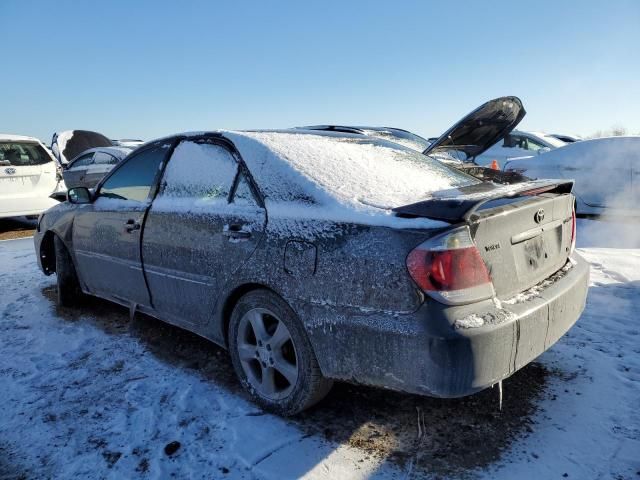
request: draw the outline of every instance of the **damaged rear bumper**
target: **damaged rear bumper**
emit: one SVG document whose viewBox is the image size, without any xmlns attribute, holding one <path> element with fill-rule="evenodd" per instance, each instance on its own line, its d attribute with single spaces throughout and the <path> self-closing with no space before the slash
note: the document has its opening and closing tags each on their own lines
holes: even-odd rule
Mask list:
<svg viewBox="0 0 640 480">
<path fill-rule="evenodd" d="M 509 376 L 533 360 L 551 346 L 577 321 L 585 306 L 589 279 L 589 264 L 577 254 L 573 254 L 571 262 L 560 272 L 541 284 L 512 299 L 501 302 L 489 300 L 471 305 L 450 307 L 428 299 L 419 310 L 412 314 L 374 313 L 348 311 L 322 306 L 306 305 L 301 312 L 322 371 L 327 377 L 438 397 L 459 397 L 477 392 Z"/>
</svg>

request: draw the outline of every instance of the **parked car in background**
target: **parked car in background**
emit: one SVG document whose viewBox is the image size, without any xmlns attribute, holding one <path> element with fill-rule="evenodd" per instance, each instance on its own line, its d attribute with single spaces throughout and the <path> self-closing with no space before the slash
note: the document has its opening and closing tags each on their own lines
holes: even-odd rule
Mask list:
<svg viewBox="0 0 640 480">
<path fill-rule="evenodd" d="M 133 150 L 133 148 L 119 147 L 98 147 L 86 150 L 66 164 L 63 170 L 63 176 L 67 188 L 80 187 L 93 188 L 113 168 Z"/>
<path fill-rule="evenodd" d="M 69 201 L 44 213 L 33 239 L 39 264 L 46 274 L 57 273 L 58 301 L 65 306 L 77 300 L 79 292 L 102 297 L 183 327 L 228 348 L 237 377 L 253 398 L 266 409 L 288 416 L 319 402 L 337 379 L 433 396 L 456 397 L 475 393 L 509 376 L 545 351 L 571 327 L 584 307 L 588 284 L 588 265 L 575 251 L 575 222 L 570 181 L 535 181 L 505 186 L 479 180 L 445 164 L 393 142 L 356 134 L 291 129 L 283 131 L 219 132 L 177 135 L 154 141 L 134 151 L 100 182 L 95 192 L 79 187 L 68 190 Z M 502 119 L 514 112 L 496 113 Z"/>
<path fill-rule="evenodd" d="M 450 128 L 440 137 L 428 140 L 405 130 L 387 127 L 377 127 L 321 125 L 306 127 L 297 127 L 315 131 L 352 133 L 384 139 L 406 146 L 482 180 L 488 180 L 500 183 L 516 183 L 526 180 L 523 176 L 513 172 L 505 172 L 478 165 L 472 161 L 499 139 L 509 134 L 526 114 L 521 101 L 516 97 L 501 97 L 485 103 L 464 117 Z"/>
<path fill-rule="evenodd" d="M 554 133 L 556 134 L 549 134 L 549 136 L 557 138 L 557 139 L 562 141 L 565 143 L 572 143 L 583 140 L 583 138 L 577 135 L 564 134 L 560 134 Z"/>
<path fill-rule="evenodd" d="M 420 152 L 425 150 L 430 144 L 430 142 L 417 134 L 399 128 L 391 127 L 355 126 L 331 125 L 315 125 L 313 126 L 295 127 L 299 129 L 319 131 L 328 131 L 366 135 L 391 141 L 403 145 Z"/>
<path fill-rule="evenodd" d="M 29 216 L 38 215 L 58 202 L 49 197 L 60 188 L 60 180 L 55 159 L 38 139 L 26 136 L 0 134 L 0 218 L 19 216 Z"/>
<path fill-rule="evenodd" d="M 640 137 L 610 137 L 579 141 L 541 155 L 509 160 L 505 166 L 505 170 L 520 173 L 533 178 L 575 179 L 574 194 L 576 198 L 576 209 L 578 214 L 591 214 L 595 215 L 610 214 L 640 214 Z"/>
<path fill-rule="evenodd" d="M 498 162 L 499 168 L 503 168 L 506 161 L 513 158 L 545 153 L 558 148 L 565 146 L 566 143 L 552 136 L 539 132 L 527 132 L 514 130 L 483 152 L 474 158 L 474 162 L 479 165 L 489 165 L 495 160 Z"/>
<path fill-rule="evenodd" d="M 82 130 L 66 130 L 68 131 L 55 132 L 52 138 L 51 150 L 61 166 L 64 166 L 81 153 L 91 148 L 100 147 L 109 147 L 113 146 L 112 141 L 103 135 L 97 132 Z"/>
</svg>

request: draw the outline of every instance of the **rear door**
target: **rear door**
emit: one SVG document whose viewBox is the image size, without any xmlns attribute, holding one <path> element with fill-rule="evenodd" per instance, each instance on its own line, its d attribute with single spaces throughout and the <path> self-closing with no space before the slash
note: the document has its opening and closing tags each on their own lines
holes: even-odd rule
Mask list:
<svg viewBox="0 0 640 480">
<path fill-rule="evenodd" d="M 227 145 L 213 138 L 186 139 L 177 146 L 166 168 L 158 195 L 154 201 L 145 224 L 142 249 L 145 269 L 154 308 L 165 318 L 175 323 L 184 325 L 203 324 L 211 320 L 218 294 L 233 275 L 249 258 L 263 235 L 266 215 L 236 154 Z"/>
<path fill-rule="evenodd" d="M 95 294 L 127 304 L 134 303 L 150 307 L 150 300 L 142 269 L 140 250 L 140 242 L 143 222 L 150 205 L 150 199 L 155 192 L 161 167 L 171 144 L 167 142 L 153 144 L 131 157 L 117 168 L 102 184 L 93 203 L 79 207 L 74 218 L 73 237 L 73 247 L 80 276 L 89 291 Z"/>
</svg>

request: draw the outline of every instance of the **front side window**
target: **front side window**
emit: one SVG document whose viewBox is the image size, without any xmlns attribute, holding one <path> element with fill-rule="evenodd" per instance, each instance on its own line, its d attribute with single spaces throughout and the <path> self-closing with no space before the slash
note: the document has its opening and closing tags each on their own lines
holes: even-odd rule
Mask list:
<svg viewBox="0 0 640 480">
<path fill-rule="evenodd" d="M 35 142 L 10 142 L 0 141 L 0 166 L 32 166 L 41 165 L 52 161 L 52 159 L 47 153 L 41 145 Z"/>
<path fill-rule="evenodd" d="M 227 201 L 237 170 L 237 162 L 230 152 L 225 148 L 219 145 L 203 142 L 183 141 L 175 149 L 165 171 L 161 195 L 165 198 L 169 197 L 188 198 L 201 201 L 223 200 Z"/>
<path fill-rule="evenodd" d="M 523 148 L 527 150 L 533 151 L 537 151 L 540 149 L 545 147 L 546 146 L 541 143 L 537 142 L 534 140 L 530 138 L 525 138 L 524 140 L 525 144 Z"/>
<path fill-rule="evenodd" d="M 99 195 L 102 197 L 145 202 L 147 198 L 166 153 L 166 145 L 161 145 L 147 149 L 133 156 L 122 165 L 105 181 L 100 190 Z"/>
</svg>

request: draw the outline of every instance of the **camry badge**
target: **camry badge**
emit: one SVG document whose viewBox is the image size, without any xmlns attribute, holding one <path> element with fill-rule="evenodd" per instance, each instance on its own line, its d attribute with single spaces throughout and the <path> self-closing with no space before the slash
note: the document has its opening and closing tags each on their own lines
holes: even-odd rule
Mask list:
<svg viewBox="0 0 640 480">
<path fill-rule="evenodd" d="M 4 169 L 5 173 L 9 175 L 12 175 L 16 173 L 16 169 L 11 167 L 7 168 Z"/>
<path fill-rule="evenodd" d="M 545 216 L 545 212 L 543 208 L 541 208 L 535 213 L 534 218 L 534 219 L 536 223 L 540 223 L 544 220 Z"/>
</svg>

